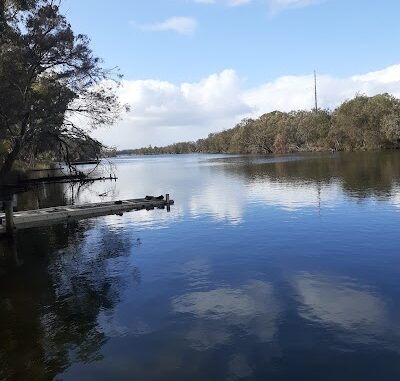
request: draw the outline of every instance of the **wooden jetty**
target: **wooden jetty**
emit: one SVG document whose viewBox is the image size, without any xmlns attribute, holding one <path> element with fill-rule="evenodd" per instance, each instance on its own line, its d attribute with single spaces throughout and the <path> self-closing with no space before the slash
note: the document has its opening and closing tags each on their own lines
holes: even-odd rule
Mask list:
<svg viewBox="0 0 400 381">
<path fill-rule="evenodd" d="M 64 221 L 88 218 L 111 214 L 119 214 L 125 212 L 144 209 L 149 210 L 157 208 L 162 209 L 174 204 L 174 200 L 170 200 L 168 193 L 165 198 L 162 196 L 158 197 L 146 196 L 146 198 L 117 201 L 63 206 L 33 210 L 17 212 L 6 211 L 6 213 L 0 213 L 0 234 L 7 233 L 7 225 L 12 228 L 21 229 L 40 226 L 45 226 L 49 224 Z"/>
</svg>

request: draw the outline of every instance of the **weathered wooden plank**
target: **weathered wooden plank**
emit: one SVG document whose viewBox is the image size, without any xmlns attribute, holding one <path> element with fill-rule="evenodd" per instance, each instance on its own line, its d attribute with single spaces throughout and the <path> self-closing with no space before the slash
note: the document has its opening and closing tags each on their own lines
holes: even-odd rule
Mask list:
<svg viewBox="0 0 400 381">
<path fill-rule="evenodd" d="M 103 215 L 120 213 L 133 210 L 161 208 L 174 204 L 174 200 L 169 200 L 169 194 L 166 199 L 154 198 L 149 197 L 140 199 L 136 199 L 108 202 L 63 206 L 26 211 L 16 212 L 13 215 L 13 223 L 16 228 L 25 228 L 39 226 L 50 223 L 64 220 L 89 218 Z M 6 217 L 4 213 L 0 213 L 0 234 L 6 232 Z"/>
</svg>

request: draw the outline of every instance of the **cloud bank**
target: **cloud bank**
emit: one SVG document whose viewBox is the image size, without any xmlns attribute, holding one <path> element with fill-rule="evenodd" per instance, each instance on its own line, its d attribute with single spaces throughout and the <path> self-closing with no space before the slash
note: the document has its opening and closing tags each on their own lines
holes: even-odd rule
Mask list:
<svg viewBox="0 0 400 381">
<path fill-rule="evenodd" d="M 131 105 L 131 110 L 118 125 L 108 129 L 100 129 L 94 134 L 108 144 L 124 148 L 132 148 L 150 145 L 163 145 L 179 141 L 194 140 L 205 136 L 209 133 L 232 127 L 244 117 L 255 117 L 274 110 L 287 111 L 299 109 L 311 109 L 314 103 L 313 82 L 313 75 L 283 76 L 272 81 L 253 88 L 245 89 L 245 83 L 234 70 L 229 69 L 209 76 L 197 82 L 176 84 L 158 80 L 146 80 L 124 81 L 120 93 L 121 101 Z M 320 74 L 318 81 L 319 105 L 324 108 L 334 108 L 346 99 L 350 99 L 358 93 L 369 95 L 387 92 L 400 98 L 400 64 L 382 70 L 343 78 Z"/>
</svg>

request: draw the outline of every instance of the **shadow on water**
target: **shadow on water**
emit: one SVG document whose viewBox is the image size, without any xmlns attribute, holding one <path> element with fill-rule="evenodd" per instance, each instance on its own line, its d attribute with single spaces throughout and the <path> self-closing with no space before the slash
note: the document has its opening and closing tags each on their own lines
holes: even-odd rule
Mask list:
<svg viewBox="0 0 400 381">
<path fill-rule="evenodd" d="M 100 350 L 107 339 L 96 322 L 100 311 L 112 311 L 125 285 L 126 270 L 135 282 L 140 282 L 140 271 L 127 263 L 127 257 L 138 240 L 127 239 L 103 225 L 94 229 L 94 221 L 79 223 L 54 225 L 45 229 L 34 229 L 18 232 L 18 236 L 0 239 L 0 380 L 51 380 L 76 361 L 87 363 L 101 358 Z M 114 271 L 120 261 L 125 271 Z"/>
</svg>

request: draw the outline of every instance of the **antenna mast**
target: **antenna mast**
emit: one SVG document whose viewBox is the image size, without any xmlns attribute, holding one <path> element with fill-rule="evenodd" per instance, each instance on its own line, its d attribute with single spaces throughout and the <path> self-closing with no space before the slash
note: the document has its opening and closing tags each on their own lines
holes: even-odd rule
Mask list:
<svg viewBox="0 0 400 381">
<path fill-rule="evenodd" d="M 316 70 L 314 70 L 314 82 L 315 98 L 315 111 L 317 114 L 318 110 L 318 105 L 317 88 L 317 77 Z"/>
</svg>

